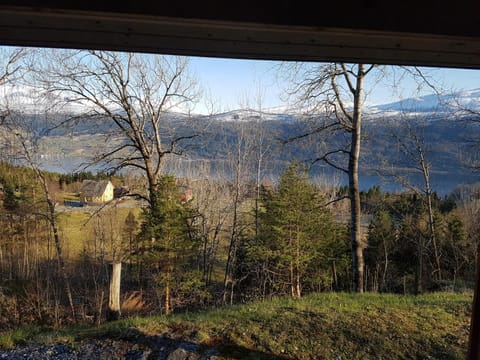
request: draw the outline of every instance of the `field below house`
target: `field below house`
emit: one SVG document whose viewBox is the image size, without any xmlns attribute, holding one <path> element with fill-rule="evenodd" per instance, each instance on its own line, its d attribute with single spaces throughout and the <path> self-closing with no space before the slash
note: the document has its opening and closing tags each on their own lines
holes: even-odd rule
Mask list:
<svg viewBox="0 0 480 360">
<path fill-rule="evenodd" d="M 0 337 L 0 345 L 3 349 L 18 346 L 13 350 L 3 350 L 0 354 L 8 356 L 24 350 L 18 345 L 29 343 L 26 348 L 31 352 L 39 351 L 39 344 L 49 345 L 40 349 L 55 349 L 79 355 L 86 346 L 90 349 L 97 347 L 98 352 L 111 353 L 113 346 L 119 358 L 134 351 L 140 355 L 157 354 L 161 359 L 173 353 L 193 353 L 192 358 L 210 359 L 213 353 L 217 359 L 464 359 L 467 353 L 472 294 L 432 293 L 419 296 L 384 294 L 367 294 L 325 293 L 311 295 L 298 300 L 284 298 L 192 313 L 152 317 L 130 318 L 94 327 L 73 327 L 55 331 L 32 327 L 26 327 L 3 333 Z"/>
<path fill-rule="evenodd" d="M 141 209 L 139 203 L 134 200 L 129 200 L 125 201 L 116 201 L 106 205 L 78 207 L 58 206 L 58 223 L 61 237 L 66 255 L 71 258 L 75 258 L 87 248 L 94 247 L 95 238 L 100 231 L 110 240 L 107 245 L 107 253 L 111 250 L 108 247 L 112 245 L 112 240 L 117 247 L 121 241 L 123 228 L 128 213 L 131 212 L 135 215 L 136 219 L 140 219 L 141 215 Z"/>
<path fill-rule="evenodd" d="M 79 197 L 78 193 L 64 193 L 63 196 L 62 195 L 64 201 L 80 201 L 80 197 Z"/>
</svg>

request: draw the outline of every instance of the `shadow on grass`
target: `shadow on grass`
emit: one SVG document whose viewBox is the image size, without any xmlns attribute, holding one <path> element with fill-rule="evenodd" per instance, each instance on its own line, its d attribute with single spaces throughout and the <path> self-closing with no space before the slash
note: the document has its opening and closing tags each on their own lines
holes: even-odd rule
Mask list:
<svg viewBox="0 0 480 360">
<path fill-rule="evenodd" d="M 239 360 L 243 359 L 248 360 L 272 360 L 276 359 L 281 360 L 291 359 L 283 356 L 279 356 L 263 352 L 256 350 L 249 349 L 241 346 L 235 345 L 227 345 L 225 346 L 218 346 L 218 355 L 226 359 Z"/>
<path fill-rule="evenodd" d="M 262 351 L 245 347 L 226 340 L 218 339 L 211 345 L 199 344 L 181 337 L 176 337 L 172 334 L 165 333 L 157 336 L 149 336 L 136 329 L 130 328 L 128 330 L 124 329 L 117 332 L 113 329 L 107 332 L 89 336 L 80 337 L 76 340 L 98 339 L 96 340 L 107 339 L 114 341 L 124 342 L 132 344 L 141 344 L 145 351 L 149 352 L 148 359 L 165 359 L 175 352 L 175 359 L 187 359 L 189 354 L 194 354 L 199 355 L 201 359 L 211 359 L 254 360 L 286 360 L 290 357 L 276 355 Z"/>
<path fill-rule="evenodd" d="M 156 355 L 152 358 L 158 358 L 158 355 L 162 355 L 167 356 L 175 352 L 182 352 L 185 354 L 191 353 L 200 355 L 202 359 L 208 359 L 217 357 L 221 359 L 244 360 L 272 360 L 276 359 L 281 360 L 285 360 L 289 358 L 275 355 L 261 351 L 244 347 L 230 342 L 226 343 L 218 342 L 214 345 L 200 345 L 196 343 L 179 339 L 173 339 L 163 336 L 156 337 L 151 337 L 147 339 L 146 344 L 152 351 Z"/>
</svg>

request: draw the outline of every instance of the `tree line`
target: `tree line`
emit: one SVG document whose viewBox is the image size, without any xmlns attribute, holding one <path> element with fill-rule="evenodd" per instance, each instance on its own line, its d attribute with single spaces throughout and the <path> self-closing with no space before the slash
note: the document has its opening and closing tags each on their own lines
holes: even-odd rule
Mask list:
<svg viewBox="0 0 480 360">
<path fill-rule="evenodd" d="M 69 241 L 68 222 L 59 222 L 58 230 L 62 240 L 65 268 L 77 320 L 99 321 L 105 317 L 111 261 L 120 261 L 124 264 L 122 276 L 122 306 L 125 314 L 182 311 L 255 300 L 266 300 L 278 296 L 300 297 L 308 293 L 330 291 L 353 291 L 348 223 L 341 219 L 345 207 L 338 203 L 328 204 L 329 192 L 313 183 L 302 165 L 295 162 L 287 168 L 276 184 L 264 182 L 256 198 L 255 183 L 249 183 L 250 191 L 241 199 L 235 224 L 233 203 L 235 199 L 234 183 L 215 180 L 193 184 L 194 197 L 186 202 L 182 195 L 186 189 L 171 175 L 161 175 L 156 208 L 134 213 L 131 209 L 121 215 L 108 208 L 90 218 L 89 225 L 82 228 L 85 235 L 79 251 L 73 252 L 74 245 Z M 403 293 L 421 293 L 426 291 L 447 290 L 462 291 L 473 287 L 478 239 L 476 217 L 478 213 L 478 200 L 455 200 L 451 198 L 433 198 L 441 274 L 438 274 L 433 247 L 429 241 L 428 218 L 424 201 L 413 192 L 387 193 L 376 187 L 361 193 L 362 213 L 371 219 L 361 232 L 368 242 L 365 254 L 364 291 Z M 27 177 L 18 192 L 3 191 L 0 222 L 5 230 L 1 236 L 0 255 L 2 259 L 0 270 L 4 306 L 12 306 L 17 322 L 32 321 L 60 324 L 71 320 L 62 272 L 55 254 L 55 248 L 43 198 L 38 185 Z M 25 170 L 4 164 L 4 181 L 24 174 Z M 213 198 L 231 202 L 229 207 L 221 208 L 204 200 Z M 48 181 L 51 188 L 58 186 L 59 174 L 51 174 Z M 231 242 L 232 231 L 237 232 L 235 242 Z M 16 323 L 2 319 L 3 326 Z"/>
</svg>

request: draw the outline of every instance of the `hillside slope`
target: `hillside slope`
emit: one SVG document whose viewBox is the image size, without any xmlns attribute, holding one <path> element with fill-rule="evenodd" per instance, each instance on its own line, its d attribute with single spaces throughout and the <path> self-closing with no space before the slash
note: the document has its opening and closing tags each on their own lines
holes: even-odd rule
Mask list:
<svg viewBox="0 0 480 360">
<path fill-rule="evenodd" d="M 58 344 L 40 348 L 55 352 L 59 349 L 79 359 L 87 347 L 97 354 L 116 353 L 119 359 L 124 358 L 133 351 L 141 358 L 192 359 L 463 359 L 467 353 L 471 299 L 471 295 L 462 294 L 438 293 L 416 296 L 366 294 L 362 295 L 330 293 L 311 295 L 299 300 L 279 299 L 201 312 L 163 317 L 127 319 L 93 328 L 78 328 L 52 332 L 20 329 L 15 332 L 3 334 L 0 339 L 4 347 L 15 343 L 30 337 L 42 343 Z M 14 355 L 24 350 L 20 349 L 0 351 L 0 357 Z M 29 345 L 28 352 L 38 354 L 39 347 L 33 348 Z M 64 343 L 58 346 L 60 339 Z"/>
</svg>

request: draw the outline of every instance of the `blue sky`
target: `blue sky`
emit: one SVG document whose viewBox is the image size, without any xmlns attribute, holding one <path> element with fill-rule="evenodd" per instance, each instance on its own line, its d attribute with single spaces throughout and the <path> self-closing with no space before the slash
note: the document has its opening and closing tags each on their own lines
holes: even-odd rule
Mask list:
<svg viewBox="0 0 480 360">
<path fill-rule="evenodd" d="M 279 98 L 281 93 L 279 84 L 276 78 L 276 72 L 275 68 L 279 63 L 274 61 L 256 60 L 247 60 L 216 58 L 208 58 L 192 57 L 190 61 L 191 68 L 196 75 L 199 82 L 204 89 L 207 95 L 209 94 L 216 102 L 215 106 L 221 111 L 241 108 L 247 100 L 253 101 L 258 88 L 260 87 L 265 95 L 265 100 L 261 107 L 268 108 L 275 107 L 283 104 Z"/>
<path fill-rule="evenodd" d="M 262 108 L 283 107 L 287 105 L 279 98 L 286 84 L 278 78 L 276 69 L 279 63 L 275 61 L 192 57 L 190 64 L 200 83 L 215 101 L 215 111 L 221 111 L 242 108 L 246 102 L 250 102 L 250 106 L 255 106 L 255 94 L 260 88 L 263 95 Z M 480 70 L 428 68 L 422 68 L 423 72 L 428 75 L 435 84 L 446 89 L 457 90 L 467 90 L 480 88 Z M 417 84 L 411 79 L 401 81 L 396 88 L 392 86 L 393 78 L 388 79 L 376 85 L 370 94 L 368 100 L 368 104 L 380 104 L 398 101 L 399 99 L 431 93 L 431 89 L 425 87 L 417 94 Z M 367 88 L 373 85 L 367 83 Z M 202 112 L 205 110 L 197 109 Z"/>
</svg>

